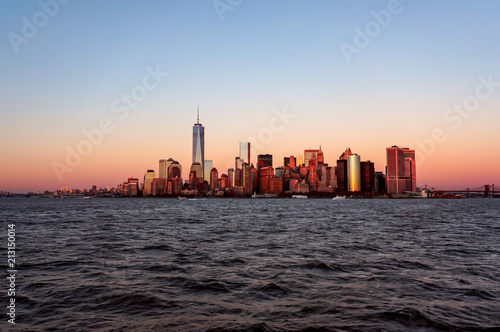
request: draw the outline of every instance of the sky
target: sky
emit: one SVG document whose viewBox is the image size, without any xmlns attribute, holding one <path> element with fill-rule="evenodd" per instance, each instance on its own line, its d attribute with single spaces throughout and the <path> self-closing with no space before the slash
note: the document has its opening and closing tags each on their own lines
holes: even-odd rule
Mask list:
<svg viewBox="0 0 500 332">
<path fill-rule="evenodd" d="M 0 191 L 22 192 L 57 189 L 64 185 L 74 188 L 115 187 L 132 176 L 142 179 L 148 169 L 158 170 L 158 160 L 172 158 L 180 162 L 186 179 L 192 160 L 192 127 L 196 120 L 196 109 L 200 106 L 200 121 L 205 127 L 205 158 L 213 160 L 219 175 L 234 165 L 240 142 L 250 141 L 254 147 L 251 161 L 255 163 L 257 154 L 273 153 L 275 166 L 282 165 L 284 156 L 303 154 L 304 149 L 322 147 L 326 162 L 333 166 L 346 148 L 375 163 L 376 172 L 385 170 L 385 149 L 393 145 L 417 150 L 417 185 L 446 189 L 474 187 L 500 182 L 500 19 L 500 1 L 331 1 L 190 0 L 176 1 L 84 1 L 42 0 L 4 2 L 0 14 Z"/>
</svg>

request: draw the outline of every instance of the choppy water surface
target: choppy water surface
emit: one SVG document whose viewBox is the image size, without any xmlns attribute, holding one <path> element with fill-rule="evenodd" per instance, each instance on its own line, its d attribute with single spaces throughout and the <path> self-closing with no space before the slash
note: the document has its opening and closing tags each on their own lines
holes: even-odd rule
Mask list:
<svg viewBox="0 0 500 332">
<path fill-rule="evenodd" d="M 500 327 L 500 199 L 444 200 L 409 200 L 245 199 L 178 200 L 167 199 L 0 199 L 0 214 L 6 238 L 7 221 L 16 223 L 18 252 L 17 329 L 27 331 L 53 330 L 76 331 L 96 329 L 104 331 L 142 330 L 147 331 L 227 331 L 238 330 L 277 331 L 302 330 L 317 331 L 486 330 Z M 7 304 L 6 294 L 2 291 L 2 307 Z M 1 326 L 8 327 L 4 318 Z"/>
</svg>

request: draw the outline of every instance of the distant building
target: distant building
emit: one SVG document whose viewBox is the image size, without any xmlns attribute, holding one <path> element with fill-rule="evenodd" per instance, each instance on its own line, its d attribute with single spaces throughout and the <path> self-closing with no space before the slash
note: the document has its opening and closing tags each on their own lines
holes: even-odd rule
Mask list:
<svg viewBox="0 0 500 332">
<path fill-rule="evenodd" d="M 406 190 L 409 191 L 415 192 L 417 191 L 416 180 L 416 169 L 415 150 L 411 150 L 407 148 L 403 148 L 405 160 L 405 170 L 406 186 Z"/>
<path fill-rule="evenodd" d="M 239 156 L 241 160 L 249 165 L 250 165 L 250 150 L 251 152 L 250 146 L 251 148 L 250 142 L 240 142 L 240 156 Z"/>
<path fill-rule="evenodd" d="M 361 164 L 361 191 L 366 192 L 374 192 L 375 183 L 375 172 L 374 163 L 369 161 L 362 161 Z"/>
<path fill-rule="evenodd" d="M 168 178 L 168 169 L 171 164 L 174 160 L 171 158 L 167 159 L 169 160 L 163 159 L 159 160 L 159 178 Z"/>
<path fill-rule="evenodd" d="M 237 169 L 241 169 L 242 167 L 242 165 L 244 161 L 239 157 L 235 157 L 235 170 Z"/>
<path fill-rule="evenodd" d="M 154 178 L 152 182 L 152 190 L 151 192 L 152 196 L 156 196 L 156 197 L 165 195 L 166 194 L 167 180 L 166 178 Z"/>
<path fill-rule="evenodd" d="M 386 149 L 387 164 L 386 169 L 386 185 L 387 193 L 391 194 L 395 194 L 410 190 L 412 190 L 407 188 L 406 168 L 405 157 L 405 149 L 399 147 L 395 145 L 391 147 Z M 409 166 L 411 169 L 411 162 Z"/>
<path fill-rule="evenodd" d="M 347 148 L 342 154 L 339 158 L 339 160 L 347 160 L 349 156 L 353 154 L 350 148 Z"/>
<path fill-rule="evenodd" d="M 198 185 L 203 183 L 203 171 L 202 166 L 200 163 L 196 162 L 194 163 L 193 163 L 190 169 L 190 180 L 189 178 L 190 183 L 190 187 L 191 189 L 195 189 L 199 186 Z"/>
<path fill-rule="evenodd" d="M 203 168 L 205 158 L 204 151 L 205 144 L 204 137 L 204 127 L 199 122 L 199 108 L 198 106 L 197 119 L 197 123 L 193 127 L 193 139 L 192 160 L 192 164 L 199 163 L 201 167 L 201 173 L 197 174 L 198 177 L 201 178 L 201 182 L 203 182 L 203 178 L 204 174 L 203 175 L 204 166 Z"/>
<path fill-rule="evenodd" d="M 210 191 L 211 189 L 214 193 L 218 188 L 218 172 L 216 168 L 212 168 L 210 172 Z"/>
<path fill-rule="evenodd" d="M 345 159 L 341 159 L 337 160 L 336 174 L 337 182 L 337 191 L 340 192 L 344 192 L 348 191 L 348 184 L 347 179 L 348 181 L 347 166 L 347 160 Z"/>
<path fill-rule="evenodd" d="M 170 165 L 168 169 L 168 179 L 172 179 L 177 177 L 182 179 L 182 166 L 177 161 L 173 161 Z"/>
<path fill-rule="evenodd" d="M 303 155 L 297 155 L 296 161 L 296 165 L 297 167 L 304 164 L 304 160 Z"/>
<path fill-rule="evenodd" d="M 211 179 L 210 174 L 213 167 L 213 160 L 204 160 L 204 180 L 205 180 L 210 183 L 211 183 Z"/>
<path fill-rule="evenodd" d="M 317 154 L 317 159 L 318 167 L 322 165 L 323 163 L 324 165 L 324 154 L 321 148 L 321 144 L 320 146 Z"/>
<path fill-rule="evenodd" d="M 348 191 L 352 192 L 357 191 L 361 191 L 361 179 L 360 160 L 360 156 L 356 154 L 355 154 L 348 156 L 347 164 L 348 186 Z"/>
<path fill-rule="evenodd" d="M 257 168 L 259 169 L 263 167 L 273 167 L 273 156 L 269 154 L 261 154 L 256 158 L 258 158 L 257 163 Z"/>
<path fill-rule="evenodd" d="M 375 172 L 374 185 L 374 189 L 375 193 L 379 193 L 379 194 L 387 192 L 386 191 L 386 183 L 385 176 L 383 172 Z"/>
<path fill-rule="evenodd" d="M 262 167 L 258 172 L 258 183 L 259 193 L 262 194 L 269 193 L 270 189 L 270 180 L 274 175 L 274 169 L 270 166 L 266 166 L 268 167 Z"/>
<path fill-rule="evenodd" d="M 228 188 L 229 184 L 228 176 L 226 174 L 222 174 L 220 179 L 220 183 L 219 188 L 220 190 L 224 191 L 225 188 Z"/>
<path fill-rule="evenodd" d="M 317 154 L 318 154 L 320 150 L 318 149 L 308 149 L 304 150 L 304 164 L 306 167 L 309 166 L 309 162 L 311 158 L 317 159 Z"/>
<path fill-rule="evenodd" d="M 234 170 L 233 168 L 229 168 L 228 171 L 228 183 L 227 187 L 230 188 L 232 188 L 234 185 Z"/>
<path fill-rule="evenodd" d="M 143 196 L 150 196 L 152 193 L 151 188 L 153 180 L 156 176 L 154 170 L 149 170 L 145 173 L 144 178 L 144 185 Z"/>
</svg>

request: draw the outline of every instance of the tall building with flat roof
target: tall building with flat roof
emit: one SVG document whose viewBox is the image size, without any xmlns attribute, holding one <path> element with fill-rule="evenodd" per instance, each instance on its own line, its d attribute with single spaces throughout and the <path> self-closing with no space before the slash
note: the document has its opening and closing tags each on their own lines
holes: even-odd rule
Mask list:
<svg viewBox="0 0 500 332">
<path fill-rule="evenodd" d="M 193 127 L 193 140 L 192 159 L 192 163 L 200 163 L 202 170 L 201 174 L 196 175 L 203 179 L 204 162 L 205 158 L 204 149 L 205 145 L 204 136 L 205 131 L 203 126 L 199 122 L 199 108 L 198 106 L 197 119 L 197 123 Z"/>
<path fill-rule="evenodd" d="M 307 149 L 305 150 L 304 151 L 304 164 L 307 168 L 309 165 L 309 161 L 312 159 L 317 159 L 317 156 L 320 150 L 318 149 Z"/>
<path fill-rule="evenodd" d="M 361 191 L 361 177 L 360 160 L 360 156 L 356 154 L 351 154 L 353 155 L 348 156 L 347 163 L 348 186 L 348 191 L 354 192 L 355 191 Z"/>
<path fill-rule="evenodd" d="M 391 194 L 395 194 L 403 192 L 407 190 L 406 185 L 407 185 L 405 175 L 405 154 L 404 149 L 397 147 L 399 146 L 393 146 L 386 149 L 387 166 L 386 167 L 386 187 L 387 193 Z"/>
<path fill-rule="evenodd" d="M 251 147 L 250 142 L 240 142 L 240 154 L 239 156 L 241 160 L 249 165 L 250 165 L 250 160 L 251 154 L 250 156 Z"/>
<path fill-rule="evenodd" d="M 415 150 L 412 150 L 408 148 L 402 148 L 404 152 L 405 162 L 405 170 L 406 186 L 406 190 L 415 192 L 417 191 L 416 186 L 416 169 Z"/>
<path fill-rule="evenodd" d="M 212 168 L 210 172 L 210 190 L 215 191 L 218 189 L 218 172 L 216 168 Z"/>
<path fill-rule="evenodd" d="M 347 160 L 345 159 L 341 159 L 337 160 L 336 174 L 337 182 L 337 191 L 340 192 L 344 192 L 348 191 L 348 184 L 347 179 L 348 181 L 347 172 Z"/>
<path fill-rule="evenodd" d="M 203 173 L 202 166 L 200 163 L 196 162 L 191 165 L 190 172 L 190 187 L 193 188 L 197 186 L 199 184 L 203 183 Z"/>
<path fill-rule="evenodd" d="M 260 168 L 265 167 L 273 166 L 273 156 L 270 154 L 261 154 L 256 158 L 258 158 L 257 163 L 257 168 L 260 169 Z"/>
<path fill-rule="evenodd" d="M 204 180 L 205 180 L 210 183 L 211 179 L 211 175 L 210 174 L 213 167 L 213 160 L 204 160 Z"/>
<path fill-rule="evenodd" d="M 149 170 L 145 173 L 144 178 L 144 187 L 143 196 L 150 196 L 152 193 L 152 184 L 153 180 L 156 176 L 155 171 L 153 170 Z"/>
<path fill-rule="evenodd" d="M 374 184 L 375 178 L 375 172 L 374 163 L 369 161 L 362 161 L 361 164 L 361 190 L 364 192 L 373 192 L 374 190 L 375 182 Z"/>
</svg>

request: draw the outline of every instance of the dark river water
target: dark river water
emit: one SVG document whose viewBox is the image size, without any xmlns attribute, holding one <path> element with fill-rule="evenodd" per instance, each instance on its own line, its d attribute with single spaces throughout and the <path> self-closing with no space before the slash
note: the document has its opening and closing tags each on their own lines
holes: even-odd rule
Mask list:
<svg viewBox="0 0 500 332">
<path fill-rule="evenodd" d="M 38 331 L 54 330 L 69 331 L 304 331 L 448 331 L 481 330 L 497 331 L 500 327 L 500 199 L 424 200 L 359 199 L 353 200 L 305 199 L 209 199 L 187 200 L 163 199 L 28 199 L 4 198 L 0 201 L 3 243 L 7 244 L 7 224 L 14 223 L 16 230 L 16 328 L 7 323 L 8 281 L 4 279 L 0 299 L 5 312 L 0 326 L 3 330 Z M 0 249 L 6 275 L 7 248 Z"/>
</svg>

